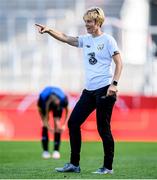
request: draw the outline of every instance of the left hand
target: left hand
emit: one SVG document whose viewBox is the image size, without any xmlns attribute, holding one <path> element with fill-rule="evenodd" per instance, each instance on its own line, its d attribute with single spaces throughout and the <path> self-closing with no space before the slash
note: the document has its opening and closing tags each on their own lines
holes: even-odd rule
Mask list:
<svg viewBox="0 0 157 180">
<path fill-rule="evenodd" d="M 116 86 L 112 84 L 111 84 L 108 89 L 107 92 L 106 96 L 109 96 L 116 95 L 118 91 Z"/>
</svg>

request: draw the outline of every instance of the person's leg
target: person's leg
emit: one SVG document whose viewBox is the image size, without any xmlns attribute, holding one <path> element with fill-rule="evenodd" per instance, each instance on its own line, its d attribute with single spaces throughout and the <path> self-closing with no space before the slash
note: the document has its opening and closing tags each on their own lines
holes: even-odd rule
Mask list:
<svg viewBox="0 0 157 180">
<path fill-rule="evenodd" d="M 61 158 L 60 157 L 60 151 L 61 137 L 61 132 L 59 132 L 55 131 L 54 134 L 54 148 L 52 156 L 52 158 L 57 159 Z"/>
<path fill-rule="evenodd" d="M 57 131 L 57 126 L 60 126 L 60 117 L 54 117 L 54 151 L 59 151 L 60 150 L 61 138 L 61 132 Z"/>
<path fill-rule="evenodd" d="M 43 123 L 41 135 L 41 142 L 43 150 L 44 151 L 48 151 L 48 142 L 49 144 L 48 130 L 46 126 L 43 124 L 45 123 Z M 38 111 L 40 115 L 42 121 L 42 123 L 44 118 L 46 111 L 45 113 L 45 108 L 43 106 L 44 103 L 40 98 L 37 103 Z"/>
<path fill-rule="evenodd" d="M 104 153 L 104 162 L 103 166 L 108 169 L 111 170 L 112 170 L 112 166 L 114 154 L 114 140 L 111 132 L 111 128 L 110 125 L 112 112 L 114 104 L 116 100 L 116 98 L 115 96 L 111 96 L 101 97 L 105 95 L 106 95 L 107 88 L 104 88 L 104 90 L 98 93 L 97 98 L 96 109 L 97 125 L 98 131 L 103 143 Z"/>
<path fill-rule="evenodd" d="M 81 124 L 85 121 L 88 116 L 95 108 L 95 100 L 90 92 L 86 90 L 84 90 L 79 100 L 73 110 L 69 119 L 68 123 L 70 139 L 71 150 L 71 154 L 70 163 L 76 166 L 80 165 L 79 164 L 80 159 L 81 141 L 81 132 L 80 128 Z"/>
<path fill-rule="evenodd" d="M 54 151 L 59 151 L 60 149 L 61 137 L 61 133 L 59 132 L 55 132 L 54 135 Z"/>
<path fill-rule="evenodd" d="M 49 148 L 49 146 L 48 148 L 49 143 L 48 128 L 46 127 L 43 120 L 44 120 L 46 112 L 45 111 L 44 104 L 45 104 L 40 98 L 37 103 L 38 109 L 38 111 L 39 113 L 43 124 L 41 132 L 41 143 L 43 151 L 42 156 L 44 159 L 50 158 L 50 153 L 48 152 Z"/>
<path fill-rule="evenodd" d="M 53 152 L 52 156 L 54 159 L 58 159 L 60 158 L 60 154 L 59 149 L 60 151 L 61 137 L 61 133 L 58 128 L 60 128 L 61 124 L 60 126 L 60 122 L 63 110 L 61 107 L 55 107 L 51 110 L 53 111 L 54 127 L 54 149 L 53 147 L 54 152 Z"/>
<path fill-rule="evenodd" d="M 43 125 L 42 130 L 42 140 L 41 140 L 43 151 L 48 151 L 48 147 L 49 141 L 48 131 L 47 127 L 44 127 Z"/>
</svg>

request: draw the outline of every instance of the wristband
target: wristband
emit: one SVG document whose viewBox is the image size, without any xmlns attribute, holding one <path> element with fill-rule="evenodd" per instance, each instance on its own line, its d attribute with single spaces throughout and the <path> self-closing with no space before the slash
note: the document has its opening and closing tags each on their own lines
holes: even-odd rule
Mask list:
<svg viewBox="0 0 157 180">
<path fill-rule="evenodd" d="M 118 82 L 114 80 L 112 83 L 115 87 L 116 86 L 118 85 Z"/>
</svg>

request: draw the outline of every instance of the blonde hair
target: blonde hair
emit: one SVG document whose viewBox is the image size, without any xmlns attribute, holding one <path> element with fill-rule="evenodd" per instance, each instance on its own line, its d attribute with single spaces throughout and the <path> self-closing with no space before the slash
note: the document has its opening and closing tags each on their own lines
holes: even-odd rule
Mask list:
<svg viewBox="0 0 157 180">
<path fill-rule="evenodd" d="M 105 17 L 104 13 L 102 9 L 98 7 L 93 7 L 89 9 L 88 9 L 84 15 L 83 17 L 84 21 L 88 19 L 91 19 L 96 21 L 100 26 L 101 27 L 105 19 Z"/>
</svg>

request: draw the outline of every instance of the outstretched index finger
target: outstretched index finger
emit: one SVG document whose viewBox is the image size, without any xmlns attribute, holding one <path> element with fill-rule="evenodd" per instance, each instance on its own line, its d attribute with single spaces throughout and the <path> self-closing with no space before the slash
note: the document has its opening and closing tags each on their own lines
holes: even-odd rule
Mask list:
<svg viewBox="0 0 157 180">
<path fill-rule="evenodd" d="M 34 24 L 37 26 L 41 28 L 45 27 L 44 26 L 40 24 Z"/>
</svg>

